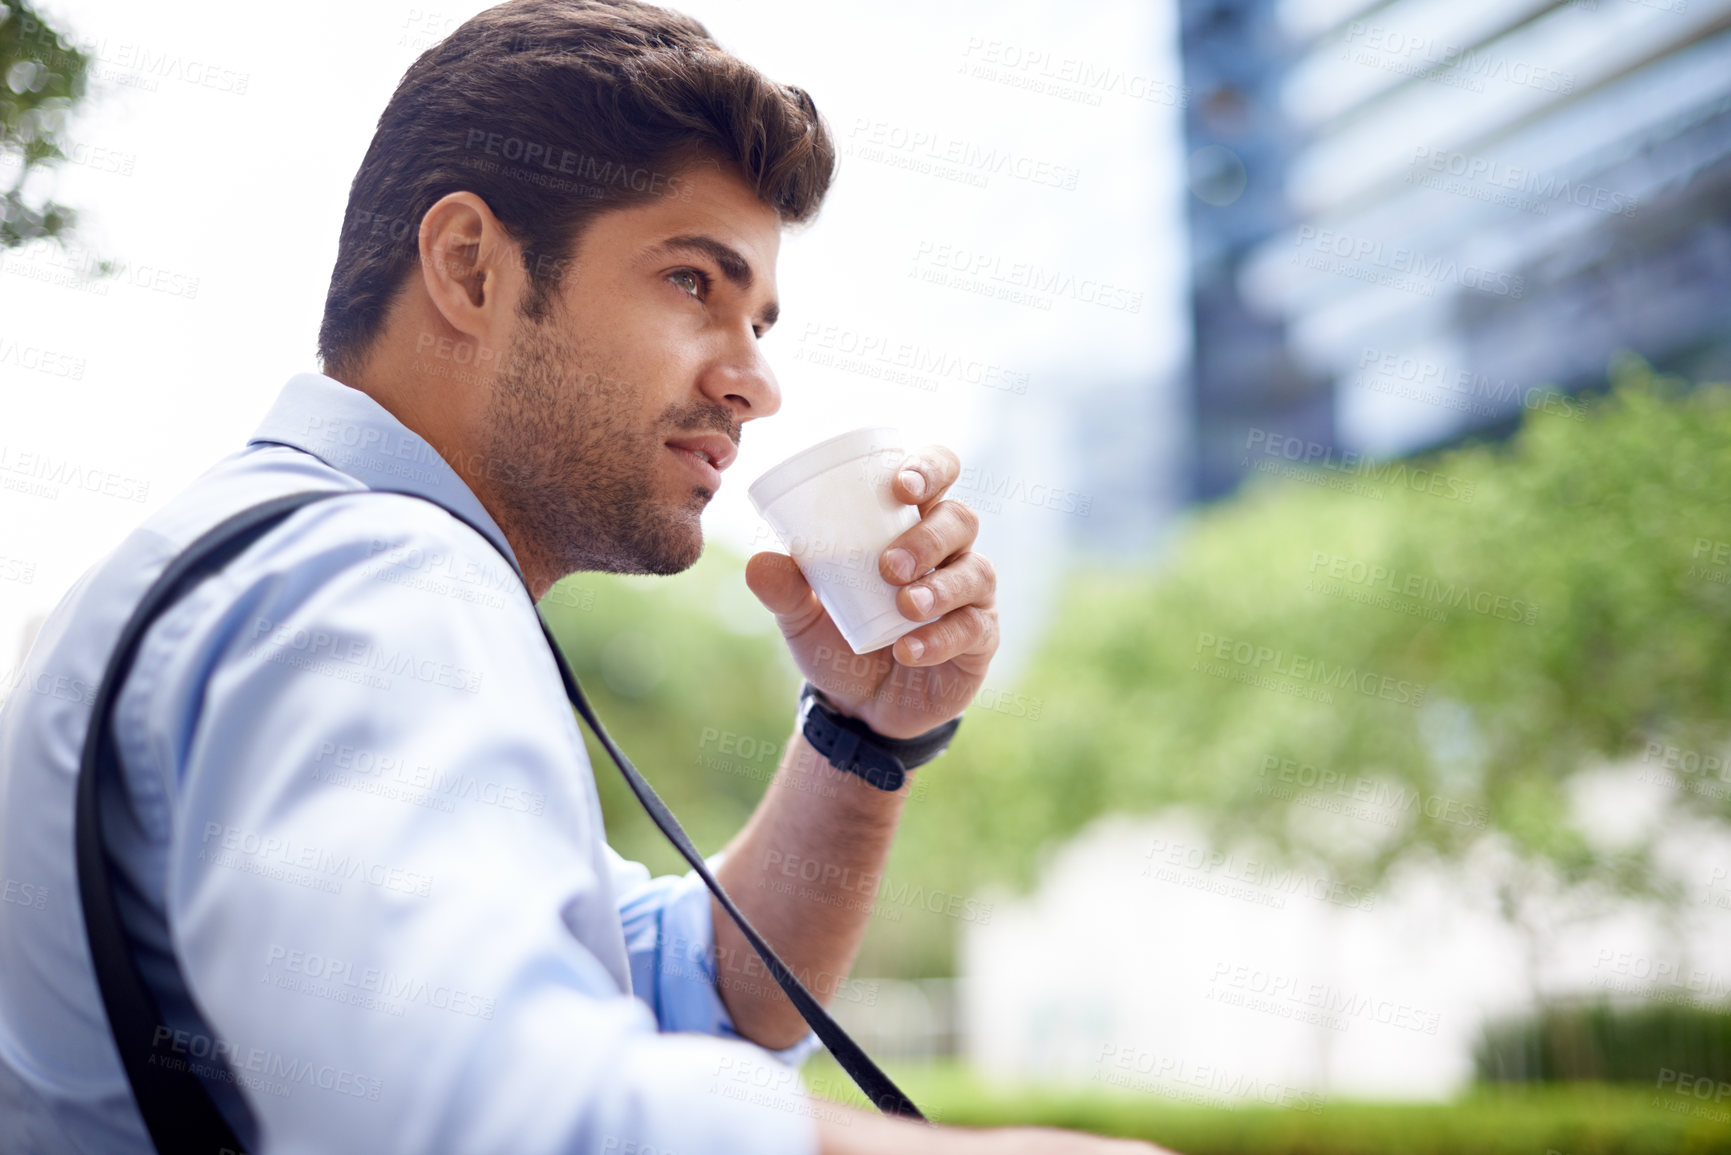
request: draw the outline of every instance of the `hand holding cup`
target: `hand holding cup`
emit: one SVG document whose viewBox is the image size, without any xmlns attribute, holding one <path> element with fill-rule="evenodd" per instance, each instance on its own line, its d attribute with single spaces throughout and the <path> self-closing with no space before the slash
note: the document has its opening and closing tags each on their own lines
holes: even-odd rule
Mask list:
<svg viewBox="0 0 1731 1155">
<path fill-rule="evenodd" d="M 957 455 L 941 445 L 903 452 L 896 430 L 877 426 L 823 442 L 773 469 L 751 486 L 751 497 L 791 554 L 761 552 L 749 559 L 747 585 L 776 618 L 800 671 L 840 709 L 890 737 L 912 737 L 959 715 L 978 692 L 999 639 L 993 567 L 972 548 L 980 526 L 976 512 L 945 494 L 961 473 Z"/>
</svg>

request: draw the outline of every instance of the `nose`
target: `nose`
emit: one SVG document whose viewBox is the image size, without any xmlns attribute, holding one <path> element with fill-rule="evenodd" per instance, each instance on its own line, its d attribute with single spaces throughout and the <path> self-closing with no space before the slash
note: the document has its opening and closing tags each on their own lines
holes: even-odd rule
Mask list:
<svg viewBox="0 0 1731 1155">
<path fill-rule="evenodd" d="M 780 409 L 781 393 L 773 371 L 759 349 L 755 338 L 750 338 L 750 344 L 709 367 L 700 378 L 700 390 L 706 397 L 728 407 L 741 422 L 772 415 Z"/>
</svg>

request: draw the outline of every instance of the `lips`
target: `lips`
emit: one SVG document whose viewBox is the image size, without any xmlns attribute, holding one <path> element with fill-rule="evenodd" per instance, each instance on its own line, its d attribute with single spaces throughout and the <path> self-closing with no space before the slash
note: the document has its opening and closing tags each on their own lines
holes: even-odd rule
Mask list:
<svg viewBox="0 0 1731 1155">
<path fill-rule="evenodd" d="M 719 432 L 691 435 L 669 440 L 666 444 L 676 450 L 682 450 L 699 458 L 718 471 L 724 471 L 733 461 L 737 455 L 737 449 L 732 440 Z"/>
<path fill-rule="evenodd" d="M 731 464 L 737 454 L 736 448 L 729 438 L 720 434 L 699 434 L 668 441 L 666 447 L 688 464 L 704 485 L 712 491 L 720 487 L 721 472 Z"/>
</svg>

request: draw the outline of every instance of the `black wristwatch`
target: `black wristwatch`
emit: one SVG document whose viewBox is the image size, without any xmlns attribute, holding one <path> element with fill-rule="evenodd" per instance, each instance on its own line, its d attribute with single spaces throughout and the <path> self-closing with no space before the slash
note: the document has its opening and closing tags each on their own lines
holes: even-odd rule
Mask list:
<svg viewBox="0 0 1731 1155">
<path fill-rule="evenodd" d="M 904 785 L 908 771 L 933 760 L 947 748 L 962 719 L 958 717 L 915 737 L 901 740 L 883 736 L 863 722 L 834 711 L 810 682 L 804 683 L 799 700 L 799 714 L 802 736 L 836 769 L 858 775 L 878 789 L 894 793 Z"/>
</svg>

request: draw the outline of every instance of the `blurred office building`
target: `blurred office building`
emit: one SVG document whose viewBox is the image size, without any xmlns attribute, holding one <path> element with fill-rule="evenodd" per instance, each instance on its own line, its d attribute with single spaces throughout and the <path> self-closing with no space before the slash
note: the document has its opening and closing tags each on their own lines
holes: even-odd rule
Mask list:
<svg viewBox="0 0 1731 1155">
<path fill-rule="evenodd" d="M 1575 414 L 1622 349 L 1696 380 L 1731 378 L 1731 0 L 1179 0 L 1191 282 L 1188 483 L 1174 504 L 1228 495 L 1244 477 L 1252 437 L 1288 436 L 1320 451 L 1398 455 L 1507 430 L 1530 408 Z M 1329 1095 L 1447 1098 L 1472 1081 L 1474 1047 L 1485 1019 L 1604 989 L 1595 961 L 1625 950 L 1663 958 L 1670 929 L 1630 912 L 1573 926 L 1539 962 L 1498 914 L 1486 877 L 1415 870 L 1357 910 L 1281 888 L 1224 886 L 1208 865 L 1151 870 L 1151 847 L 1184 847 L 1202 864 L 1216 851 L 1181 813 L 1103 820 L 1057 851 L 1031 896 L 995 895 L 992 921 L 963 926 L 954 987 L 906 993 L 903 1002 L 931 1010 L 977 1070 L 1003 1078 L 1122 1088 L 1181 1101 L 1262 1103 L 1316 1111 Z M 1731 932 L 1699 909 L 1680 938 L 1711 957 Z M 942 1053 L 944 1043 L 910 1032 L 878 1041 L 890 1054 Z M 1102 477 L 1122 462 L 1103 451 L 1080 467 Z M 1104 417 L 1095 431 L 1109 450 L 1114 426 Z"/>
<path fill-rule="evenodd" d="M 1525 409 L 1572 413 L 1621 349 L 1699 381 L 1731 375 L 1731 65 L 1731 0 L 1181 0 L 1180 49 L 1191 98 L 1186 113 L 1193 284 L 1195 452 L 1192 495 L 1205 500 L 1231 491 L 1241 479 L 1252 439 L 1275 433 L 1331 449 L 1391 456 L 1510 428 Z"/>
</svg>

